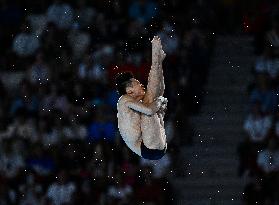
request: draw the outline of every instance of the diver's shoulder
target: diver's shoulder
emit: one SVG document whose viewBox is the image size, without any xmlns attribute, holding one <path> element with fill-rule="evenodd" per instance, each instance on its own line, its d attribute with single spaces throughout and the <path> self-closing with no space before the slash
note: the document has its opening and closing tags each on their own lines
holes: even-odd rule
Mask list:
<svg viewBox="0 0 279 205">
<path fill-rule="evenodd" d="M 119 97 L 117 104 L 117 108 L 120 109 L 120 107 L 122 107 L 125 103 L 126 102 L 128 101 L 128 96 L 127 95 L 123 95 Z"/>
<path fill-rule="evenodd" d="M 134 99 L 132 97 L 126 94 L 121 96 L 120 97 L 118 101 L 118 103 L 124 103 L 124 102 Z"/>
</svg>

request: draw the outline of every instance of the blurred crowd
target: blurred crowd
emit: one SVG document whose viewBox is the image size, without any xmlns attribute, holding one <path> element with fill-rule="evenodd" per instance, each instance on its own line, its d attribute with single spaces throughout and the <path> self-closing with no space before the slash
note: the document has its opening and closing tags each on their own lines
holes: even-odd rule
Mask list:
<svg viewBox="0 0 279 205">
<path fill-rule="evenodd" d="M 186 136 L 187 116 L 198 113 L 201 104 L 214 42 L 214 35 L 211 31 L 214 20 L 214 10 L 204 1 L 187 1 L 188 7 L 181 7 L 181 1 L 172 0 L 166 1 L 139 0 L 91 1 L 82 0 L 76 1 L 55 0 L 51 1 L 41 0 L 36 1 L 0 0 L 0 64 L 1 70 L 0 97 L 0 204 L 36 205 L 41 204 L 107 204 L 111 205 L 138 204 L 171 204 L 173 200 L 173 193 L 169 178 L 175 174 L 180 161 L 173 159 L 179 155 L 179 145 L 192 143 L 192 136 Z M 163 65 L 168 102 L 168 110 L 165 117 L 165 124 L 168 141 L 168 152 L 161 160 L 150 161 L 140 158 L 126 147 L 118 131 L 116 113 L 116 104 L 119 97 L 114 86 L 114 75 L 122 71 L 132 71 L 137 79 L 146 84 L 151 62 L 151 40 L 154 35 L 160 35 L 167 56 Z"/>
<path fill-rule="evenodd" d="M 254 36 L 254 51 L 256 58 L 251 70 L 255 80 L 249 85 L 247 89 L 249 96 L 248 112 L 244 122 L 243 127 L 246 133 L 246 138 L 238 145 L 239 162 L 238 177 L 247 176 L 249 180 L 245 187 L 244 194 L 244 204 L 248 205 L 253 204 L 274 205 L 279 203 L 279 137 L 279 5 L 277 1 L 257 1 L 244 19 L 244 25 L 247 32 L 251 32 Z"/>
</svg>

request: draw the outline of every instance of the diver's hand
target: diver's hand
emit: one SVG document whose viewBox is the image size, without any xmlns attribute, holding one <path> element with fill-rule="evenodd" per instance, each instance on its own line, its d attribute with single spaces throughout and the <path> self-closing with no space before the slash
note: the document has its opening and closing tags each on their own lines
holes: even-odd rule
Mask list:
<svg viewBox="0 0 279 205">
<path fill-rule="evenodd" d="M 162 106 L 163 102 L 162 99 L 156 98 L 158 99 L 155 99 L 150 105 L 151 110 L 152 108 L 153 114 L 157 113 Z"/>
<path fill-rule="evenodd" d="M 160 96 L 156 99 L 160 100 L 163 104 L 168 102 L 168 99 L 162 96 Z"/>
<path fill-rule="evenodd" d="M 158 98 L 161 102 L 161 106 L 159 110 L 166 111 L 167 107 L 168 99 L 162 96 L 159 96 Z"/>
</svg>

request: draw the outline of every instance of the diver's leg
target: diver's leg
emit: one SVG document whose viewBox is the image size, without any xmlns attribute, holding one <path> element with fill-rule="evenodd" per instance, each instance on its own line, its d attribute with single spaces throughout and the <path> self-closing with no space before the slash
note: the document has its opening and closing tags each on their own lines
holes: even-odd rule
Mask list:
<svg viewBox="0 0 279 205">
<path fill-rule="evenodd" d="M 151 124 L 150 127 L 152 127 L 157 134 L 154 134 L 152 131 L 151 135 L 146 135 L 149 134 L 145 132 L 142 136 L 141 149 L 141 156 L 146 159 L 153 160 L 157 160 L 161 158 L 165 155 L 167 148 L 167 143 L 166 138 L 165 131 L 164 127 L 160 125 L 155 127 Z M 157 119 L 159 119 L 159 117 L 155 114 Z"/>
<path fill-rule="evenodd" d="M 161 126 L 164 127 L 164 117 L 165 113 L 166 112 L 162 111 L 158 113 L 158 115 L 160 122 Z"/>
<path fill-rule="evenodd" d="M 159 94 L 163 94 L 164 87 L 163 82 L 164 84 L 163 78 L 162 65 L 162 61 L 163 57 L 164 57 L 160 40 L 158 36 L 155 36 L 152 41 L 152 63 L 151 68 L 149 72 L 146 93 L 143 99 L 143 102 L 147 104 L 153 102 L 157 97 L 162 96 Z"/>
<path fill-rule="evenodd" d="M 161 131 L 162 127 L 158 114 L 157 113 L 152 116 L 142 115 L 141 118 L 141 123 L 142 139 L 145 146 L 151 149 L 163 149 L 165 142 L 164 143 L 164 138 L 161 137 L 162 129 Z"/>
<path fill-rule="evenodd" d="M 162 68 L 163 61 L 166 55 L 162 48 L 162 44 L 161 46 L 160 52 L 159 63 L 158 69 L 159 71 L 158 70 L 159 76 L 159 96 L 163 96 L 164 95 L 165 85 L 163 71 L 163 66 Z"/>
</svg>

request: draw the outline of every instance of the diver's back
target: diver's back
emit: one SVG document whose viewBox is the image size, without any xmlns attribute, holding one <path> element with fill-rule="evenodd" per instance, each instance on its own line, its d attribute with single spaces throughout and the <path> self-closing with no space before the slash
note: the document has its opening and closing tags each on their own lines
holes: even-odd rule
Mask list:
<svg viewBox="0 0 279 205">
<path fill-rule="evenodd" d="M 140 113 L 129 108 L 126 104 L 126 102 L 130 99 L 127 95 L 122 95 L 119 99 L 117 105 L 117 111 L 118 125 L 119 131 L 122 137 L 122 138 L 129 148 L 136 153 L 136 154 L 141 155 L 140 151 L 141 133 L 141 122 L 140 124 L 141 119 L 141 115 Z"/>
</svg>

